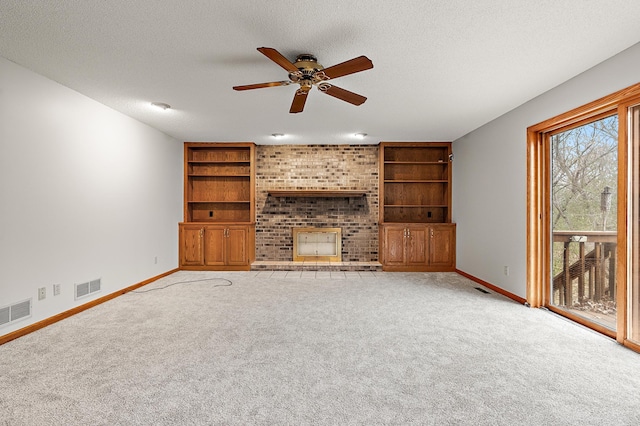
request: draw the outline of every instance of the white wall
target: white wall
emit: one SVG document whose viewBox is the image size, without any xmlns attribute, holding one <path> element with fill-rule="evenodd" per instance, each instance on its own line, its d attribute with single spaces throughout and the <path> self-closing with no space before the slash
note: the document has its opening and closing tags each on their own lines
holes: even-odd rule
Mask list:
<svg viewBox="0 0 640 426">
<path fill-rule="evenodd" d="M 0 328 L 2 335 L 177 267 L 177 223 L 182 219 L 182 146 L 179 141 L 7 60 L 0 59 L 0 307 L 33 297 L 33 314 L 31 318 Z M 74 284 L 102 278 L 102 291 L 86 299 L 75 302 L 73 292 Z M 46 287 L 47 299 L 38 302 L 37 291 L 38 287 Z M 61 284 L 61 295 L 53 296 L 53 284 Z"/>
<path fill-rule="evenodd" d="M 458 269 L 522 297 L 526 297 L 526 129 L 530 126 L 636 83 L 640 82 L 640 43 L 630 48 L 457 140 L 452 144 L 455 156 L 453 171 L 453 218 L 457 224 L 457 265 Z M 503 275 L 504 266 L 510 266 L 510 276 Z M 526 74 L 522 78 L 522 84 L 526 86 Z M 535 74 L 535 63 L 530 71 Z"/>
</svg>

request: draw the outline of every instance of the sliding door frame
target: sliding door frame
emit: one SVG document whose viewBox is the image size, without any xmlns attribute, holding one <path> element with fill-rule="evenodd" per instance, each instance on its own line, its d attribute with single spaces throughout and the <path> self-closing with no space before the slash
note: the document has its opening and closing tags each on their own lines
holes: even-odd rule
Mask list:
<svg viewBox="0 0 640 426">
<path fill-rule="evenodd" d="M 629 124 L 628 115 L 629 108 L 640 103 L 640 83 L 639 83 L 527 128 L 527 287 L 526 294 L 529 305 L 536 308 L 549 306 L 551 273 L 551 227 L 550 172 L 551 164 L 549 136 L 552 132 L 606 115 L 618 115 L 619 124 L 618 139 L 618 195 L 617 200 L 618 216 L 616 278 L 617 330 L 613 331 L 603 326 L 586 321 L 580 317 L 563 311 L 564 315 L 595 330 L 614 338 L 619 342 L 640 352 L 640 346 L 627 340 L 628 326 L 627 286 L 630 281 L 629 242 L 629 194 L 631 190 L 629 172 L 629 163 L 632 159 L 629 154 L 628 131 Z"/>
<path fill-rule="evenodd" d="M 640 353 L 640 344 L 629 340 L 631 321 L 630 313 L 631 305 L 631 298 L 630 286 L 638 284 L 633 282 L 633 262 L 630 256 L 640 256 L 640 253 L 633 253 L 633 233 L 639 233 L 640 229 L 633 229 L 633 224 L 628 223 L 632 216 L 632 205 L 634 197 L 638 196 L 636 189 L 640 183 L 633 180 L 638 178 L 637 170 L 640 165 L 640 159 L 633 155 L 634 144 L 631 140 L 632 133 L 631 126 L 635 124 L 631 112 L 632 108 L 640 105 L 640 93 L 635 96 L 629 96 L 620 102 L 618 106 L 619 124 L 619 140 L 624 139 L 627 146 L 624 159 L 625 173 L 624 182 L 620 177 L 618 182 L 625 185 L 625 209 L 621 211 L 621 203 L 618 204 L 618 223 L 624 223 L 624 253 L 626 264 L 626 269 L 617 274 L 617 280 L 624 274 L 624 287 L 618 285 L 618 291 L 624 289 L 624 294 L 618 294 L 617 304 L 619 312 L 617 319 L 617 324 L 619 332 L 618 341 L 636 351 Z M 618 244 L 622 244 L 619 237 Z"/>
</svg>

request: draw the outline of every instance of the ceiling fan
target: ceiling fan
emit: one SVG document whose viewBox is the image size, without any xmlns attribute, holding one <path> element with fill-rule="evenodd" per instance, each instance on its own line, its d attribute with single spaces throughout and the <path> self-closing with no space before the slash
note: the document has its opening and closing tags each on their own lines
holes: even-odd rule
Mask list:
<svg viewBox="0 0 640 426">
<path fill-rule="evenodd" d="M 289 80 L 238 86 L 234 86 L 233 89 L 239 91 L 278 86 L 286 86 L 292 84 L 299 84 L 300 88 L 296 91 L 289 113 L 299 113 L 303 111 L 307 96 L 312 87 L 315 86 L 322 92 L 357 106 L 365 102 L 367 98 L 358 94 L 349 91 L 328 83 L 329 80 L 373 68 L 373 62 L 365 56 L 360 56 L 333 66 L 326 68 L 319 64 L 315 56 L 310 54 L 304 54 L 298 55 L 295 62 L 291 62 L 274 48 L 261 47 L 256 49 L 289 72 Z"/>
</svg>

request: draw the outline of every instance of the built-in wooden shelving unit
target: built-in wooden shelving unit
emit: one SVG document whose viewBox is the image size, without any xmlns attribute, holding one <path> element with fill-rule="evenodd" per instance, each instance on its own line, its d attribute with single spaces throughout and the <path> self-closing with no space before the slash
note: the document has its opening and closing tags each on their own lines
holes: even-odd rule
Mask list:
<svg viewBox="0 0 640 426">
<path fill-rule="evenodd" d="M 455 224 L 451 224 L 451 161 L 452 157 L 451 142 L 382 142 L 380 146 L 380 173 L 379 196 L 381 205 L 379 210 L 381 262 L 384 270 L 439 271 L 450 271 L 455 269 Z"/>
<path fill-rule="evenodd" d="M 180 239 L 180 267 L 184 269 L 209 269 L 248 270 L 255 255 L 255 144 L 249 143 L 184 142 L 184 222 L 179 225 Z"/>
</svg>

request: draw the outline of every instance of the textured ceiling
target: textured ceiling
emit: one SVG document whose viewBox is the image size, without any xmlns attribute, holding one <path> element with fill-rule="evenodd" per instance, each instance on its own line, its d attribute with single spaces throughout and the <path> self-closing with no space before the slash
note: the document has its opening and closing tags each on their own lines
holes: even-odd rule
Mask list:
<svg viewBox="0 0 640 426">
<path fill-rule="evenodd" d="M 134 1 L 76 0 L 41 1 L 3 0 L 0 4 L 0 55 L 184 141 L 253 141 L 260 144 L 285 143 L 321 144 L 376 143 L 382 140 L 453 140 L 640 41 L 640 2 L 625 0 L 441 0 L 360 0 L 290 1 L 138 0 Z M 231 90 L 234 85 L 286 80 L 286 72 L 255 49 L 264 46 L 276 48 L 293 62 L 299 53 L 313 53 L 325 68 L 363 54 L 373 60 L 373 69 L 334 80 L 334 84 L 369 98 L 359 108 L 313 90 L 302 114 L 288 114 L 296 86 L 275 87 L 241 92 Z M 172 109 L 163 113 L 150 108 L 151 101 L 171 104 Z M 368 133 L 366 140 L 356 142 L 351 136 L 358 131 Z M 286 133 L 286 139 L 275 141 L 271 133 Z"/>
</svg>

